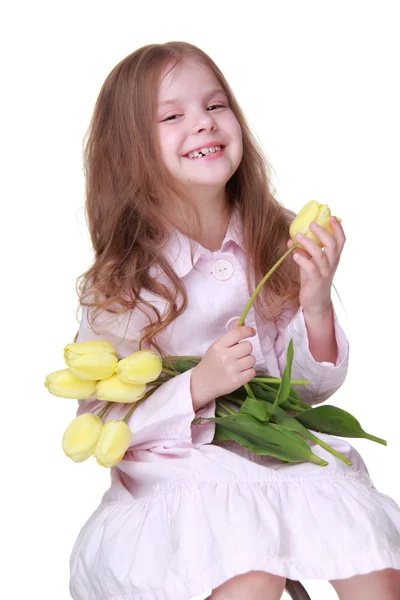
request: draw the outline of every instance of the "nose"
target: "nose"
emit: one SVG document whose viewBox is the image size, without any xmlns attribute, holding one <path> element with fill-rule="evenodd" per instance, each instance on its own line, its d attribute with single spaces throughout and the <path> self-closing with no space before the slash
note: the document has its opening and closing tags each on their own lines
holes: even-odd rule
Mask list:
<svg viewBox="0 0 400 600">
<path fill-rule="evenodd" d="M 200 111 L 194 116 L 193 123 L 193 130 L 196 132 L 200 132 L 205 130 L 214 131 L 217 129 L 217 125 L 211 111 Z"/>
</svg>

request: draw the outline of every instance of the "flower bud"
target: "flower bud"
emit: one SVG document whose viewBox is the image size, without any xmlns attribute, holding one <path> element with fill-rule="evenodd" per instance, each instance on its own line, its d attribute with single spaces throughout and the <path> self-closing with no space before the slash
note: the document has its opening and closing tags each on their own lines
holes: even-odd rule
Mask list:
<svg viewBox="0 0 400 600">
<path fill-rule="evenodd" d="M 69 369 L 63 369 L 51 373 L 47 376 L 44 384 L 50 393 L 56 396 L 61 397 L 75 399 L 79 400 L 88 398 L 94 394 L 96 390 L 96 381 L 83 380 L 74 376 Z"/>
<path fill-rule="evenodd" d="M 317 223 L 333 236 L 333 232 L 330 223 L 331 212 L 329 206 L 326 204 L 320 204 L 316 201 L 312 200 L 305 205 L 299 212 L 291 224 L 289 230 L 290 237 L 298 244 L 298 242 L 295 237 L 297 233 L 301 233 L 322 247 L 322 243 L 319 239 L 309 228 L 310 225 L 313 221 Z M 341 219 L 336 219 L 341 223 Z"/>
<path fill-rule="evenodd" d="M 116 370 L 119 379 L 126 383 L 148 383 L 157 379 L 162 371 L 162 361 L 159 355 L 150 350 L 140 350 L 119 361 Z"/>
<path fill-rule="evenodd" d="M 66 363 L 70 368 L 73 375 L 82 379 L 89 380 L 98 380 L 107 378 L 114 374 L 118 360 L 114 346 L 109 342 L 105 340 L 94 340 L 92 341 L 71 343 L 64 347 L 64 359 Z"/>
<path fill-rule="evenodd" d="M 100 400 L 125 403 L 133 403 L 140 399 L 144 396 L 146 389 L 146 384 L 129 384 L 121 381 L 116 374 L 109 378 L 97 382 L 96 391 L 97 398 Z"/>
<path fill-rule="evenodd" d="M 131 438 L 131 431 L 127 423 L 121 420 L 111 420 L 103 424 L 94 453 L 94 455 L 99 465 L 107 468 L 116 465 L 123 457 L 130 444 Z"/>
<path fill-rule="evenodd" d="M 82 462 L 88 459 L 93 453 L 96 447 L 103 424 L 100 417 L 89 413 L 85 413 L 75 418 L 64 433 L 62 441 L 62 446 L 64 453 L 76 463 Z"/>
</svg>

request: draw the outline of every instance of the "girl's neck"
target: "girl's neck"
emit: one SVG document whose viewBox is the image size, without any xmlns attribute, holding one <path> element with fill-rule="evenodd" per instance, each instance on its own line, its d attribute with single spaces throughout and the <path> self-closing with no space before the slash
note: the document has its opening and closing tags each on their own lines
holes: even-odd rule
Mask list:
<svg viewBox="0 0 400 600">
<path fill-rule="evenodd" d="M 214 204 L 216 205 L 207 204 L 200 209 L 201 230 L 197 235 L 195 234 L 193 239 L 207 249 L 211 251 L 219 250 L 224 239 L 230 216 L 229 206 L 225 203 L 224 205 Z"/>
<path fill-rule="evenodd" d="M 225 196 L 221 196 L 212 198 L 193 199 L 200 217 L 200 230 L 189 233 L 185 233 L 190 237 L 207 249 L 211 251 L 219 250 L 226 233 L 230 218 L 230 207 Z M 178 227 L 184 234 L 186 230 L 185 224 L 177 222 L 174 218 L 176 227 Z"/>
</svg>

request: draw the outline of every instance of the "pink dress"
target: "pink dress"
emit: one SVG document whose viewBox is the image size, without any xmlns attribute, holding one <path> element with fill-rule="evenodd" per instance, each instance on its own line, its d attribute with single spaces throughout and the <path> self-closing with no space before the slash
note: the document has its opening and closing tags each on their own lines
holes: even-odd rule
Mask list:
<svg viewBox="0 0 400 600">
<path fill-rule="evenodd" d="M 359 453 L 346 440 L 322 434 L 317 435 L 352 461 L 352 466 L 347 466 L 317 445 L 311 444 L 313 452 L 330 462 L 325 468 L 309 463 L 287 464 L 273 458 L 256 456 L 231 441 L 212 444 L 214 423 L 191 424 L 195 416 L 214 416 L 215 401 L 194 414 L 190 392 L 190 370 L 165 384 L 134 412 L 129 422 L 132 432 L 131 446 L 121 462 L 110 470 L 112 482 L 95 511 L 81 529 L 72 551 L 70 589 L 73 600 L 187 600 L 218 586 L 233 576 L 253 570 L 262 570 L 296 580 L 345 578 L 389 567 L 400 569 L 400 510 L 394 500 L 376 490 Z M 184 313 L 159 336 L 158 340 L 169 355 L 203 355 L 214 340 L 222 336 L 242 312 L 248 300 L 245 272 L 246 260 L 238 219 L 233 216 L 220 250 L 212 253 L 197 244 L 192 265 L 189 239 L 175 231 L 165 251 L 188 291 L 188 306 Z M 336 364 L 314 361 L 310 351 L 301 307 L 297 314 L 285 314 L 276 322 L 262 322 L 252 309 L 245 322 L 257 328 L 258 335 L 251 338 L 257 370 L 281 377 L 285 363 L 285 352 L 290 338 L 294 343 L 293 379 L 309 379 L 311 384 L 297 389 L 303 401 L 315 406 L 329 398 L 344 381 L 348 366 L 348 342 L 335 316 L 335 324 L 339 353 Z M 78 340 L 106 339 L 114 344 L 120 359 L 137 350 L 141 330 L 148 321 L 139 310 L 121 316 L 107 314 L 94 333 L 88 326 L 85 308 L 82 314 Z M 93 397 L 80 403 L 78 414 L 86 412 L 98 413 L 105 404 Z M 129 407 L 116 403 L 105 420 L 123 418 Z M 164 302 L 148 293 L 144 297 L 162 311 Z"/>
</svg>

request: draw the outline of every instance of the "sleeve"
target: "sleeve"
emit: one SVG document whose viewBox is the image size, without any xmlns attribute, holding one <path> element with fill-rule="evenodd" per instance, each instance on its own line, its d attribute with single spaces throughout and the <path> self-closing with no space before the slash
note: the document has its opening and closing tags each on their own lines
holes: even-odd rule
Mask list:
<svg viewBox="0 0 400 600">
<path fill-rule="evenodd" d="M 160 386 L 154 393 L 137 407 L 128 420 L 128 424 L 132 432 L 132 440 L 129 448 L 133 450 L 149 450 L 157 446 L 162 446 L 166 448 L 179 447 L 199 447 L 204 444 L 211 443 L 214 436 L 215 423 L 205 421 L 199 424 L 192 424 L 193 419 L 200 416 L 211 417 L 215 414 L 215 402 L 211 402 L 200 410 L 194 412 L 190 388 L 190 383 L 192 370 L 188 370 Z M 83 306 L 79 330 L 75 342 L 89 341 L 97 339 L 105 339 L 114 345 L 119 359 L 124 358 L 139 349 L 137 339 L 130 339 L 126 335 L 120 336 L 118 332 L 118 326 L 111 328 L 102 328 L 101 332 L 95 333 L 89 325 L 87 315 L 87 307 Z M 87 399 L 78 401 L 79 405 L 76 416 L 86 413 L 98 414 L 105 405 L 105 401 L 99 401 L 94 395 Z M 114 403 L 103 418 L 104 422 L 123 419 L 132 404 Z M 119 323 L 115 318 L 114 323 Z"/>
<path fill-rule="evenodd" d="M 291 379 L 305 379 L 310 382 L 305 386 L 293 385 L 302 401 L 311 405 L 320 404 L 334 394 L 344 382 L 348 371 L 349 351 L 348 339 L 339 323 L 334 309 L 334 326 L 338 350 L 338 356 L 335 364 L 328 362 L 319 362 L 315 360 L 310 351 L 307 331 L 303 314 L 303 310 L 301 306 L 295 315 L 285 312 L 279 319 L 277 323 L 278 333 L 275 342 L 275 350 L 281 375 L 286 365 L 286 353 L 290 340 L 293 339 L 294 353 L 291 375 Z"/>
</svg>

